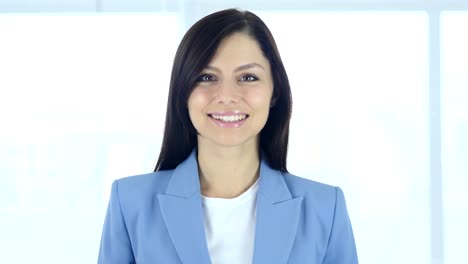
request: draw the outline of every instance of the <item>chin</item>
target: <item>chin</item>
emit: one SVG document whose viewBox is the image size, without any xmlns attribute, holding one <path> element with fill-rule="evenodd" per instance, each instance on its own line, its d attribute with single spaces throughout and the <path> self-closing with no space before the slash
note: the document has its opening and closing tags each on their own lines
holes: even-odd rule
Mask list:
<svg viewBox="0 0 468 264">
<path fill-rule="evenodd" d="M 216 144 L 217 145 L 225 147 L 235 147 L 249 144 L 244 140 L 220 140 L 215 142 Z"/>
<path fill-rule="evenodd" d="M 204 137 L 203 141 L 207 140 L 206 139 L 215 145 L 221 147 L 225 147 L 229 148 L 234 147 L 239 147 L 246 146 L 250 145 L 255 146 L 255 142 L 257 141 L 257 137 L 224 137 L 208 138 Z"/>
</svg>

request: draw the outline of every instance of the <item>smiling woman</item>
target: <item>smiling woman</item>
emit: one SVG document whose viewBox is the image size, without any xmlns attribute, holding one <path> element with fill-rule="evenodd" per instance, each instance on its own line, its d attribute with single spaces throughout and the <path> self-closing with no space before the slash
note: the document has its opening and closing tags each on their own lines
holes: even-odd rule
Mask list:
<svg viewBox="0 0 468 264">
<path fill-rule="evenodd" d="M 102 236 L 98 263 L 300 263 L 353 264 L 358 263 L 353 234 L 342 189 L 292 175 L 287 171 L 286 164 L 289 128 L 292 102 L 288 78 L 272 35 L 261 19 L 251 12 L 229 9 L 214 13 L 202 19 L 190 28 L 182 40 L 175 57 L 170 85 L 164 137 L 161 151 L 154 173 L 124 178 L 114 182 Z"/>
</svg>

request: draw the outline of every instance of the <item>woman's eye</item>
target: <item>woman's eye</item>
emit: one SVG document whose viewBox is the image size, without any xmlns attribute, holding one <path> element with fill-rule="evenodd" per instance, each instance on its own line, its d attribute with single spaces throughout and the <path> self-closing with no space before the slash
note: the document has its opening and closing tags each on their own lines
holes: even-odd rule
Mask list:
<svg viewBox="0 0 468 264">
<path fill-rule="evenodd" d="M 216 80 L 214 76 L 210 74 L 203 74 L 199 76 L 197 80 L 199 82 L 211 82 Z"/>
<path fill-rule="evenodd" d="M 252 75 L 243 75 L 245 76 L 241 76 L 240 81 L 249 82 L 257 81 L 258 79 L 258 78 Z"/>
</svg>

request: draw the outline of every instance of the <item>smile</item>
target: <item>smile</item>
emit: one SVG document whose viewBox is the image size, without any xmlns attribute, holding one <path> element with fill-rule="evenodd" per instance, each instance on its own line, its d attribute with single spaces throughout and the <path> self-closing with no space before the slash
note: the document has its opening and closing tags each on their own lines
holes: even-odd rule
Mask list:
<svg viewBox="0 0 468 264">
<path fill-rule="evenodd" d="M 212 114 L 208 116 L 212 117 L 214 119 L 229 123 L 241 121 L 247 118 L 248 115 L 244 114 L 232 115 L 218 115 Z"/>
<path fill-rule="evenodd" d="M 238 128 L 242 126 L 246 121 L 249 117 L 249 115 L 248 114 L 237 111 L 231 111 L 233 112 L 212 113 L 208 114 L 209 117 L 213 122 L 216 125 L 223 128 Z"/>
</svg>

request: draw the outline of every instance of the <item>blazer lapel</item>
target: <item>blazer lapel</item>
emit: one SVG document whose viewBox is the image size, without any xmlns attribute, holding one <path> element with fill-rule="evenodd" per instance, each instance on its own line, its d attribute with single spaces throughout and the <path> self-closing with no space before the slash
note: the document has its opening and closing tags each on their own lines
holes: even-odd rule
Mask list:
<svg viewBox="0 0 468 264">
<path fill-rule="evenodd" d="M 270 263 L 268 264 L 281 263 L 287 263 L 295 238 L 300 214 L 303 197 L 292 197 L 283 178 L 281 172 L 272 169 L 262 160 L 260 171 L 259 191 L 257 197 L 256 230 L 253 263 L 256 264 Z"/>
<path fill-rule="evenodd" d="M 165 194 L 159 194 L 158 197 L 163 218 L 172 241 L 183 264 L 211 264 L 206 242 L 205 232 L 198 174 L 198 168 L 196 158 L 196 153 L 194 150 L 189 157 L 175 169 L 170 180 Z"/>
</svg>

